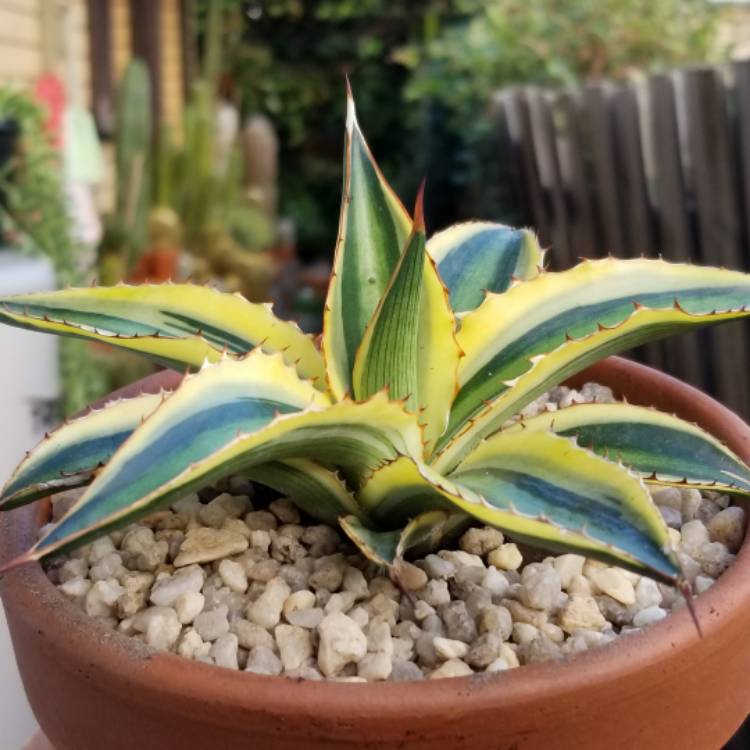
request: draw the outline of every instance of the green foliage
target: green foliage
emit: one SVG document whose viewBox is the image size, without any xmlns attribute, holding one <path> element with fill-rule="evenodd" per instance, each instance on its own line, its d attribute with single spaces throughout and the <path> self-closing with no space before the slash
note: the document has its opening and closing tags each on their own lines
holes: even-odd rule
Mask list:
<svg viewBox="0 0 750 750">
<path fill-rule="evenodd" d="M 71 484 L 91 486 L 66 515 L 15 564 L 65 551 L 153 511 L 221 477 L 241 473 L 290 496 L 302 509 L 325 522 L 338 522 L 363 553 L 398 577 L 401 560 L 409 551 L 427 552 L 474 521 L 496 526 L 518 540 L 551 550 L 577 552 L 674 585 L 681 574 L 668 530 L 644 483 L 697 486 L 750 496 L 750 468 L 712 436 L 678 418 L 627 404 L 588 404 L 519 422 L 518 414 L 542 393 L 606 355 L 685 329 L 750 316 L 750 274 L 643 259 L 586 261 L 565 272 L 544 272 L 542 252 L 532 233 L 483 222 L 454 226 L 426 240 L 420 191 L 413 218 L 405 211 L 375 163 L 348 100 L 343 191 L 335 264 L 329 287 L 321 344 L 276 317 L 268 307 L 198 286 L 176 285 L 75 289 L 0 299 L 0 321 L 21 327 L 109 342 L 176 366 L 201 367 L 169 395 L 118 402 L 60 428 L 26 457 L 2 491 L 0 508 L 11 508 Z"/>
<path fill-rule="evenodd" d="M 383 164 L 400 195 L 412 195 L 422 174 L 428 176 L 427 220 L 436 228 L 470 216 L 520 223 L 529 221 L 523 207 L 513 203 L 506 164 L 501 163 L 497 126 L 487 108 L 495 89 L 517 83 L 567 85 L 596 76 L 623 76 L 635 69 L 652 69 L 709 59 L 714 48 L 715 10 L 704 0 L 554 0 L 542 3 L 525 0 L 401 0 L 385 3 L 374 0 L 254 0 L 235 7 L 225 26 L 228 34 L 246 28 L 240 44 L 234 36 L 226 60 L 246 111 L 268 113 L 281 135 L 281 194 L 283 212 L 297 220 L 302 251 L 327 257 L 335 241 L 334 228 L 320 217 L 334 216 L 338 197 L 334 190 L 340 146 L 338 123 L 343 115 L 340 93 L 345 73 L 357 88 L 359 109 L 368 125 L 368 136 L 377 152 L 387 154 Z"/>
<path fill-rule="evenodd" d="M 45 128 L 43 112 L 30 98 L 12 89 L 0 87 L 0 120 L 14 120 L 19 124 L 21 136 L 20 150 L 0 174 L 0 191 L 5 195 L 6 207 L 0 206 L 0 230 L 13 235 L 20 248 L 32 253 L 40 253 L 48 257 L 53 265 L 59 286 L 78 284 L 85 280 L 82 265 L 82 250 L 73 239 L 62 188 L 60 154 L 51 147 Z M 65 340 L 60 342 L 60 368 L 63 390 L 62 411 L 64 415 L 75 413 L 107 390 L 107 384 L 100 370 L 92 360 L 88 346 L 81 341 Z"/>
<path fill-rule="evenodd" d="M 152 134 L 151 87 L 148 68 L 141 60 L 135 59 L 129 63 L 120 86 L 117 110 L 117 127 L 115 143 L 116 181 L 116 198 L 115 215 L 111 221 L 117 225 L 125 255 L 125 267 L 128 268 L 144 248 L 146 238 L 147 218 L 151 197 L 151 156 Z"/>
</svg>

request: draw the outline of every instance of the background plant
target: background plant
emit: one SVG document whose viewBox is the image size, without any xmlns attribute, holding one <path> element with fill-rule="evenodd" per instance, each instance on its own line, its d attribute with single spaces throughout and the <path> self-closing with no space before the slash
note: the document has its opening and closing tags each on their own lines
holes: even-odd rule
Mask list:
<svg viewBox="0 0 750 750">
<path fill-rule="evenodd" d="M 425 0 L 388 2 L 345 0 L 252 0 L 234 8 L 226 29 L 233 36 L 224 62 L 234 79 L 245 112 L 266 112 L 278 127 L 281 139 L 281 191 L 283 212 L 297 220 L 301 247 L 306 254 L 328 257 L 334 244 L 334 228 L 325 218 L 336 214 L 339 149 L 338 123 L 343 115 L 340 93 L 345 72 L 357 86 L 358 104 L 376 152 L 387 155 L 382 162 L 400 195 L 413 195 L 420 174 L 428 175 L 427 220 L 435 229 L 472 215 L 512 223 L 528 223 L 525 207 L 515 202 L 489 107 L 494 90 L 509 84 L 527 83 L 562 86 L 602 76 L 623 77 L 635 70 L 646 70 L 711 59 L 722 53 L 716 49 L 716 8 L 703 0 L 579 0 L 536 3 L 519 0 Z"/>
<path fill-rule="evenodd" d="M 0 173 L 0 191 L 5 197 L 5 204 L 0 204 L 0 230 L 12 239 L 15 246 L 31 254 L 41 254 L 51 259 L 59 286 L 82 284 L 86 281 L 86 259 L 88 252 L 79 246 L 73 237 L 61 181 L 60 155 L 51 145 L 44 127 L 44 113 L 28 96 L 8 88 L 0 88 L 0 119 L 16 120 L 20 128 L 21 138 L 19 152 Z M 59 351 L 62 392 L 61 410 L 64 416 L 75 413 L 106 391 L 107 384 L 103 374 L 92 358 L 89 344 L 64 338 L 60 343 Z"/>
</svg>

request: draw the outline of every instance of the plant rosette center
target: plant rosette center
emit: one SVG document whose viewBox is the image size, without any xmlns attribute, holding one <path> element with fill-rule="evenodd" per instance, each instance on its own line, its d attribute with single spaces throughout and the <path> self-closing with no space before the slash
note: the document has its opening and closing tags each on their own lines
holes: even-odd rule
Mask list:
<svg viewBox="0 0 750 750">
<path fill-rule="evenodd" d="M 537 662 L 563 658 L 608 643 L 658 621 L 686 603 L 681 593 L 670 585 L 575 554 L 550 557 L 490 527 L 476 525 L 460 533 L 445 548 L 400 565 L 393 575 L 366 558 L 339 529 L 310 519 L 285 497 L 266 501 L 249 481 L 236 476 L 210 489 L 181 498 L 172 507 L 50 562 L 47 573 L 62 593 L 99 622 L 156 649 L 225 668 L 298 679 L 357 682 L 422 680 L 506 670 Z M 720 493 L 687 488 L 651 487 L 651 494 L 666 523 L 685 577 L 699 594 L 713 584 L 734 558 L 743 537 L 745 512 Z M 520 417 L 528 419 L 579 403 L 613 401 L 610 389 L 589 383 L 579 391 L 559 387 L 529 405 Z M 70 500 L 61 495 L 55 503 L 57 516 Z"/>
</svg>

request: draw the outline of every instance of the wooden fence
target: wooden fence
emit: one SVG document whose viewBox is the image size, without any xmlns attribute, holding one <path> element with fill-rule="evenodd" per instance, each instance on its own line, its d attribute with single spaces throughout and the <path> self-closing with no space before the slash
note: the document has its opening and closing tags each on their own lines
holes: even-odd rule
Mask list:
<svg viewBox="0 0 750 750">
<path fill-rule="evenodd" d="M 654 75 L 639 81 L 593 84 L 574 91 L 553 92 L 532 88 L 503 90 L 498 97 L 509 152 L 528 213 L 543 245 L 552 247 L 549 258 L 554 268 L 570 267 L 580 257 L 659 255 L 670 261 L 689 261 L 750 271 L 750 62 L 738 61 L 725 68 L 701 67 Z M 743 320 L 715 329 L 686 334 L 641 348 L 636 357 L 707 390 L 745 417 L 750 417 L 750 324 Z"/>
</svg>

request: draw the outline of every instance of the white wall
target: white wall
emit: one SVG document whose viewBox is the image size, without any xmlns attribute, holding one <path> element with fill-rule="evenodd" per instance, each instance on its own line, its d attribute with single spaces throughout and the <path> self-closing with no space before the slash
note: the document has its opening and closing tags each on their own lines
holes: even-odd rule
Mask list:
<svg viewBox="0 0 750 750">
<path fill-rule="evenodd" d="M 50 404 L 58 395 L 57 343 L 55 337 L 0 326 L 0 474 L 0 486 L 5 481 L 26 450 L 34 445 L 49 426 L 45 424 L 44 406 Z M 0 612 L 0 731 L 2 750 L 17 750 L 28 740 L 35 728 L 35 721 L 25 697 L 17 670 L 7 629 L 4 612 Z M 0 296 L 24 292 L 54 288 L 54 277 L 51 266 L 46 260 L 30 258 L 0 249 Z"/>
</svg>

